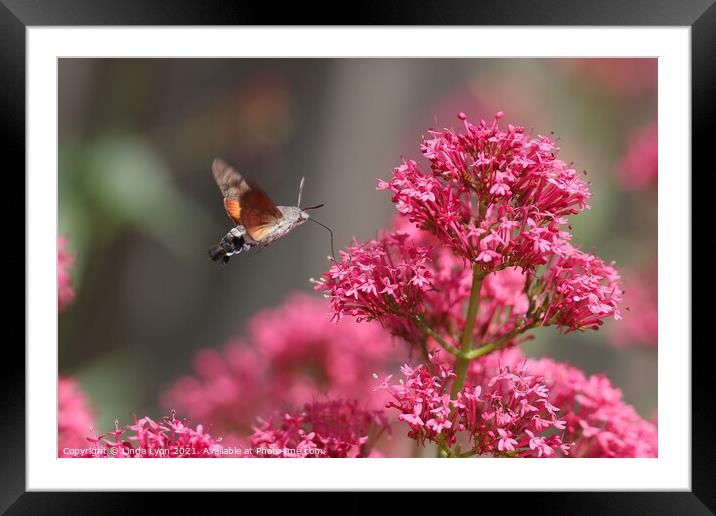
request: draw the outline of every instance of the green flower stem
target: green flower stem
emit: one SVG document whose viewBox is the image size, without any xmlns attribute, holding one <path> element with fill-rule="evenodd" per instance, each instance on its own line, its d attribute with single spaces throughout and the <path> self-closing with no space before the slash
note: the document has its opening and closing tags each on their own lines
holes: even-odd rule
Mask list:
<svg viewBox="0 0 716 516">
<path fill-rule="evenodd" d="M 485 274 L 474 264 L 473 269 L 473 279 L 466 317 L 465 329 L 460 342 L 460 350 L 449 343 L 426 323 L 422 316 L 418 314 L 411 316 L 411 320 L 428 336 L 435 340 L 441 347 L 456 357 L 454 370 L 456 375 L 451 391 L 451 399 L 455 400 L 465 382 L 468 366 L 471 361 L 502 348 L 514 337 L 526 331 L 539 325 L 539 318 L 533 315 L 531 309 L 526 318 L 532 322 L 526 322 L 495 341 L 473 349 L 473 333 L 479 308 L 481 288 Z M 437 456 L 442 458 L 459 457 L 469 457 L 475 454 L 471 451 L 461 454 L 454 454 L 443 441 L 438 440 Z"/>
<path fill-rule="evenodd" d="M 431 328 L 427 325 L 423 319 L 419 315 L 415 315 L 411 318 L 419 328 L 436 341 L 439 345 L 452 354 L 457 356 L 461 356 L 461 351 L 449 343 L 445 340 Z"/>
<path fill-rule="evenodd" d="M 430 327 L 420 315 L 413 315 L 411 319 L 426 335 L 432 338 L 444 349 L 456 357 L 455 369 L 456 377 L 451 392 L 451 399 L 456 399 L 465 382 L 468 366 L 471 361 L 504 347 L 511 339 L 520 334 L 539 325 L 539 318 L 532 313 L 527 314 L 527 320 L 532 322 L 525 322 L 510 332 L 494 342 L 472 349 L 474 324 L 478 313 L 481 287 L 485 275 L 474 265 L 473 270 L 473 280 L 467 312 L 465 329 L 461 341 L 461 348 L 459 349 L 449 343 Z M 437 458 L 466 458 L 474 455 L 474 452 L 470 451 L 463 453 L 454 453 L 442 440 L 438 439 Z"/>
<path fill-rule="evenodd" d="M 510 339 L 531 329 L 539 325 L 538 321 L 533 322 L 520 326 L 502 337 L 496 341 L 492 343 L 479 347 L 464 354 L 464 357 L 468 362 L 502 348 Z"/>
<path fill-rule="evenodd" d="M 476 263 L 473 267 L 473 279 L 468 307 L 467 310 L 465 327 L 461 342 L 461 348 L 454 368 L 456 376 L 451 393 L 451 399 L 456 399 L 458 392 L 463 388 L 468 366 L 471 358 L 467 358 L 472 349 L 473 333 L 475 321 L 479 307 L 482 282 L 484 278 L 484 274 L 479 270 L 479 266 Z"/>
</svg>

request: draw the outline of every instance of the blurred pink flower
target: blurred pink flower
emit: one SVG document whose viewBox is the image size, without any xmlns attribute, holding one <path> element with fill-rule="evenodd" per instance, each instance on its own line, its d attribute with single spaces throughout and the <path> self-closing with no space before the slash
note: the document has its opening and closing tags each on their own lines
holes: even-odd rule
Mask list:
<svg viewBox="0 0 716 516">
<path fill-rule="evenodd" d="M 66 248 L 66 239 L 63 237 L 59 237 L 58 242 L 58 307 L 59 311 L 63 310 L 75 299 L 75 293 L 73 288 L 69 270 L 72 266 L 74 261 L 73 257 L 69 254 Z"/>
<path fill-rule="evenodd" d="M 656 349 L 658 342 L 658 278 L 657 269 L 655 265 L 640 272 L 627 272 L 624 282 L 625 287 L 624 302 L 626 309 L 623 313 L 624 317 L 619 325 L 610 325 L 609 332 L 610 340 L 618 347 L 628 347 L 636 345 L 642 345 Z"/>
<path fill-rule="evenodd" d="M 633 407 L 625 403 L 620 390 L 612 386 L 607 377 L 603 375 L 586 376 L 582 371 L 569 365 L 546 358 L 536 360 L 527 358 L 517 347 L 488 355 L 471 363 L 468 378 L 475 383 L 484 382 L 505 367 L 524 367 L 532 374 L 542 378 L 542 382 L 549 392 L 548 401 L 559 410 L 560 416 L 566 424 L 563 441 L 571 446 L 570 457 L 657 457 L 657 424 L 640 417 Z"/>
<path fill-rule="evenodd" d="M 657 58 L 591 58 L 577 59 L 571 58 L 569 59 L 555 59 L 554 62 L 560 65 L 589 87 L 602 92 L 606 91 L 611 94 L 629 96 L 656 92 L 657 84 Z"/>
<path fill-rule="evenodd" d="M 81 389 L 77 381 L 72 378 L 60 376 L 58 380 L 58 457 L 76 457 L 78 453 L 73 455 L 72 450 L 79 450 L 87 448 L 86 436 L 90 435 L 91 430 L 94 424 L 94 414 L 86 395 Z"/>
<path fill-rule="evenodd" d="M 422 154 L 431 163 L 432 175 L 424 174 L 414 160 L 406 161 L 396 169 L 390 181 L 379 181 L 378 190 L 390 189 L 397 210 L 421 228 L 428 230 L 462 257 L 479 265 L 484 274 L 509 266 L 529 268 L 542 264 L 555 243 L 571 237 L 562 227 L 567 224 L 567 216 L 578 213 L 588 207 L 587 202 L 590 196 L 588 185 L 571 166 L 555 158 L 559 150 L 549 136 L 528 137 L 523 127 L 510 125 L 505 132 L 498 127 L 501 111 L 490 125 L 483 120 L 473 126 L 461 112 L 460 119 L 464 121 L 465 133 L 459 134 L 448 129 L 430 131 L 433 138 L 422 141 Z"/>
<path fill-rule="evenodd" d="M 115 422 L 115 431 L 105 433 L 95 437 L 88 437 L 87 441 L 94 446 L 94 455 L 98 457 L 121 458 L 210 458 L 220 456 L 222 447 L 219 443 L 222 440 L 212 438 L 209 434 L 204 432 L 202 425 L 198 425 L 195 429 L 191 428 L 187 420 L 178 420 L 173 410 L 171 416 L 162 418 L 161 422 L 157 422 L 148 417 L 137 420 L 133 424 L 120 427 L 119 422 Z"/>
<path fill-rule="evenodd" d="M 630 135 L 625 155 L 618 166 L 619 172 L 619 179 L 623 187 L 627 190 L 641 190 L 649 187 L 656 186 L 658 178 L 658 126 L 656 120 L 638 129 Z"/>
<path fill-rule="evenodd" d="M 381 411 L 373 411 L 358 409 L 356 401 L 333 400 L 324 402 L 307 403 L 302 411 L 286 414 L 263 423 L 256 428 L 250 440 L 256 455 L 260 457 L 303 458 L 353 458 L 370 456 L 373 444 L 388 427 L 387 421 Z"/>
<path fill-rule="evenodd" d="M 277 395 L 294 405 L 314 400 L 318 395 L 365 400 L 368 391 L 365 387 L 372 374 L 383 371 L 405 357 L 405 351 L 398 346 L 386 331 L 373 325 L 359 325 L 349 320 L 333 324 L 327 316 L 325 303 L 321 299 L 305 294 L 298 293 L 288 297 L 282 305 L 274 309 L 265 310 L 255 315 L 248 324 L 250 340 L 269 365 Z M 285 396 L 298 385 L 304 392 L 293 396 Z"/>
<path fill-rule="evenodd" d="M 273 400 L 273 394 L 266 391 L 271 387 L 266 375 L 267 363 L 259 352 L 240 341 L 234 340 L 226 344 L 223 350 L 207 349 L 200 350 L 195 356 L 193 362 L 195 374 L 178 379 L 162 396 L 162 405 L 168 409 L 174 408 L 195 419 L 208 423 L 213 431 L 217 431 L 223 434 L 238 432 L 234 437 L 238 439 L 249 427 L 262 408 Z"/>
<path fill-rule="evenodd" d="M 299 406 L 325 396 L 359 399 L 370 408 L 379 408 L 384 401 L 366 387 L 373 373 L 381 373 L 405 357 L 405 350 L 395 345 L 390 335 L 378 326 L 362 325 L 348 319 L 332 324 L 326 313 L 326 306 L 322 300 L 303 294 L 295 294 L 288 297 L 281 306 L 258 313 L 249 321 L 247 339 L 228 342 L 223 351 L 208 349 L 200 351 L 194 359 L 195 375 L 181 378 L 163 395 L 162 404 L 168 408 L 175 408 L 211 426 L 212 431 L 221 431 L 226 440 L 246 434 L 257 418 L 274 412 L 277 408 Z"/>
<path fill-rule="evenodd" d="M 376 388 L 388 390 L 395 398 L 385 406 L 400 411 L 399 419 L 409 426 L 408 436 L 422 445 L 429 441 L 457 456 L 486 456 L 551 457 L 558 452 L 567 455 L 570 446 L 562 441 L 560 434 L 566 423 L 557 416 L 558 409 L 548 402 L 549 390 L 539 378 L 530 374 L 525 366 L 507 366 L 499 368 L 471 383 L 467 383 L 457 395 L 457 400 L 451 400 L 449 390 L 451 380 L 455 375 L 450 364 L 439 362 L 437 355 L 432 355 L 429 364 L 422 364 L 414 368 L 406 365 L 401 368 L 403 379 L 399 384 L 390 384 L 391 377 L 385 378 Z"/>
</svg>

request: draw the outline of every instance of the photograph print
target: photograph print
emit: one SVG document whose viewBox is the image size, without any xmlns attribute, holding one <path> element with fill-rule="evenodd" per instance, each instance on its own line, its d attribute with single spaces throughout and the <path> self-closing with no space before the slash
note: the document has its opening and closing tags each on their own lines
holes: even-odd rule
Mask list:
<svg viewBox="0 0 716 516">
<path fill-rule="evenodd" d="M 658 457 L 657 368 L 658 353 L 657 272 L 657 58 L 263 59 L 59 58 L 58 197 L 58 458 L 125 458 L 629 458 Z"/>
</svg>

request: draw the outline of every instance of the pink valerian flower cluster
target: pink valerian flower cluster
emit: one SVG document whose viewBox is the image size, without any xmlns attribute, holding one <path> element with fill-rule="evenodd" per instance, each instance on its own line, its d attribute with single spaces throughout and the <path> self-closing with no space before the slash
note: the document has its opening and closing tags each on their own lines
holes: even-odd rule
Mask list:
<svg viewBox="0 0 716 516">
<path fill-rule="evenodd" d="M 649 124 L 640 128 L 630 136 L 626 152 L 618 166 L 619 172 L 619 179 L 623 187 L 627 190 L 642 190 L 657 184 L 658 176 L 658 123 L 654 121 Z"/>
<path fill-rule="evenodd" d="M 343 253 L 341 262 L 334 262 L 331 268 L 316 284 L 316 289 L 324 292 L 330 298 L 334 322 L 344 315 L 353 315 L 358 321 L 376 319 L 393 334 L 415 345 L 431 347 L 418 323 L 424 323 L 455 340 L 464 326 L 465 318 L 462 303 L 469 297 L 472 279 L 471 270 L 464 267 L 464 261 L 451 253 L 448 249 L 434 246 L 434 239 L 430 233 L 402 223 L 406 218 L 401 217 L 396 220 L 396 229 L 385 233 L 376 240 L 353 246 Z M 517 318 L 524 314 L 528 302 L 523 292 L 524 276 L 513 267 L 486 276 L 483 287 L 481 319 L 474 332 L 498 337 L 514 328 Z M 421 313 L 422 321 L 416 321 L 414 316 Z M 509 291 L 504 287 L 511 283 L 515 287 Z M 374 286 L 385 285 L 381 290 Z"/>
<path fill-rule="evenodd" d="M 511 346 L 530 337 L 523 333 L 536 326 L 558 325 L 564 332 L 598 328 L 606 317 L 620 318 L 619 305 L 622 293 L 618 285 L 619 275 L 615 269 L 598 258 L 583 252 L 562 241 L 547 257 L 547 266 L 539 272 L 511 267 L 489 273 L 482 280 L 479 309 L 473 328 L 473 341 L 487 343 L 500 342 L 500 346 Z M 325 292 L 331 299 L 334 318 L 369 312 L 394 334 L 415 346 L 433 350 L 435 342 L 424 335 L 426 325 L 441 336 L 455 348 L 465 328 L 465 309 L 471 290 L 473 271 L 447 247 L 441 246 L 435 235 L 406 223 L 406 217 L 397 217 L 394 230 L 385 236 L 390 242 L 403 241 L 422 252 L 421 274 L 430 279 L 430 284 L 411 298 L 412 302 L 407 306 L 387 292 L 347 298 L 345 292 L 349 289 L 357 290 L 364 281 L 358 273 L 348 274 L 346 270 L 358 267 L 351 264 L 352 255 L 345 253 L 342 263 L 335 263 L 317 284 L 317 289 Z M 376 273 L 382 269 L 381 264 L 372 264 L 366 261 L 366 255 L 360 252 L 361 267 Z M 390 263 L 395 270 L 402 265 L 397 250 Z M 375 306 L 391 308 L 379 313 Z"/>
<path fill-rule="evenodd" d="M 618 284 L 620 277 L 616 269 L 595 256 L 583 252 L 566 243 L 555 249 L 539 282 L 539 286 L 543 293 L 537 297 L 547 297 L 542 317 L 542 325 L 556 324 L 566 333 L 576 330 L 597 329 L 602 325 L 605 317 L 612 316 L 617 320 L 621 319 L 619 308 L 622 298 L 622 291 Z"/>
<path fill-rule="evenodd" d="M 431 248 L 413 245 L 405 232 L 387 232 L 378 239 L 362 243 L 356 242 L 345 251 L 341 251 L 341 262 L 334 261 L 330 269 L 317 283 L 317 289 L 329 293 L 334 321 L 338 320 L 344 315 L 353 315 L 358 321 L 378 319 L 418 311 L 425 294 L 431 287 L 429 265 Z"/>
<path fill-rule="evenodd" d="M 247 339 L 230 341 L 222 351 L 210 349 L 201 350 L 194 359 L 195 374 L 178 380 L 163 396 L 162 404 L 167 408 L 175 408 L 197 420 L 211 425 L 212 430 L 220 432 L 226 442 L 248 434 L 257 417 L 269 415 L 278 407 L 301 406 L 305 403 L 328 396 L 332 398 L 361 399 L 370 408 L 381 408 L 385 400 L 365 389 L 373 373 L 387 371 L 405 359 L 405 350 L 395 345 L 390 334 L 378 326 L 361 324 L 347 318 L 334 325 L 326 316 L 326 307 L 322 300 L 303 294 L 295 294 L 288 297 L 281 306 L 258 313 L 249 321 Z"/>
<path fill-rule="evenodd" d="M 59 311 L 63 311 L 75 298 L 75 293 L 73 288 L 69 270 L 72 266 L 74 262 L 73 257 L 67 251 L 67 244 L 65 238 L 59 236 L 58 243 L 58 307 Z"/>
<path fill-rule="evenodd" d="M 430 265 L 433 288 L 426 292 L 422 306 L 422 317 L 425 323 L 453 343 L 457 343 L 465 327 L 465 305 L 470 295 L 472 280 L 472 270 L 465 266 L 464 260 L 456 255 L 447 247 L 440 245 L 435 236 L 410 224 L 405 216 L 398 216 L 394 221 L 395 231 L 406 232 L 412 242 L 432 249 Z M 479 308 L 472 335 L 476 341 L 492 342 L 507 337 L 526 322 L 529 305 L 527 294 L 527 277 L 520 268 L 509 267 L 486 275 L 482 281 Z M 423 337 L 421 329 L 398 318 L 393 318 L 390 327 L 391 331 L 412 343 L 418 343 Z M 506 345 L 514 344 L 517 340 L 509 339 Z"/>
<path fill-rule="evenodd" d="M 220 456 L 222 446 L 219 439 L 212 438 L 210 434 L 204 432 L 202 425 L 198 425 L 195 429 L 190 426 L 188 421 L 177 419 L 173 410 L 171 415 L 157 422 L 148 417 L 135 419 L 134 423 L 122 427 L 115 421 L 115 431 L 105 433 L 95 437 L 86 438 L 95 448 L 93 455 L 97 457 L 124 458 L 208 458 Z"/>
<path fill-rule="evenodd" d="M 468 380 L 476 384 L 484 383 L 505 367 L 524 367 L 531 373 L 541 378 L 549 393 L 547 398 L 550 404 L 559 409 L 560 416 L 566 424 L 562 438 L 564 442 L 571 443 L 570 457 L 656 457 L 658 440 L 656 423 L 641 418 L 632 406 L 625 403 L 620 390 L 614 387 L 604 375 L 587 376 L 579 369 L 547 358 L 536 360 L 527 358 L 517 347 L 488 355 L 472 362 L 468 374 Z"/>
<path fill-rule="evenodd" d="M 431 355 L 429 363 L 420 365 L 415 368 L 405 365 L 401 369 L 404 379 L 398 384 L 390 384 L 391 376 L 385 378 L 376 388 L 388 390 L 395 399 L 385 406 L 400 411 L 399 419 L 409 426 L 408 436 L 424 446 L 426 442 L 436 443 L 449 456 L 486 456 L 551 457 L 557 453 L 568 454 L 570 447 L 560 436 L 566 422 L 557 416 L 558 409 L 549 402 L 549 391 L 540 378 L 529 374 L 526 367 L 505 367 L 498 370 L 489 378 L 484 378 L 478 383 L 466 383 L 455 399 L 450 399 L 449 386 L 454 373 L 448 364 L 439 362 L 437 355 Z"/>
<path fill-rule="evenodd" d="M 638 345 L 654 348 L 658 347 L 658 277 L 656 265 L 651 265 L 641 272 L 626 272 L 625 280 L 624 304 L 626 308 L 623 319 L 619 325 L 610 325 L 609 330 L 610 342 L 619 347 L 628 347 Z"/>
<path fill-rule="evenodd" d="M 290 412 L 266 422 L 257 427 L 250 440 L 257 457 L 310 458 L 350 458 L 367 457 L 371 455 L 372 446 L 381 434 L 388 429 L 388 423 L 381 411 L 371 411 L 358 408 L 356 401 L 333 400 L 306 404 L 303 410 L 298 412 Z"/>
<path fill-rule="evenodd" d="M 82 452 L 74 452 L 74 450 L 81 450 L 85 448 L 87 443 L 85 438 L 90 432 L 94 424 L 94 414 L 87 397 L 75 379 L 60 376 L 58 380 L 58 457 L 73 457 Z"/>
<path fill-rule="evenodd" d="M 598 328 L 607 316 L 619 317 L 620 292 L 617 271 L 596 257 L 576 249 L 567 242 L 572 236 L 563 229 L 569 215 L 583 211 L 590 195 L 586 184 L 573 169 L 555 157 L 557 149 L 549 137 L 528 138 L 522 128 L 510 126 L 506 132 L 498 128 L 499 113 L 493 123 L 470 124 L 463 115 L 465 134 L 445 130 L 432 132 L 433 137 L 422 144 L 423 153 L 431 164 L 431 174 L 423 174 L 412 160 L 396 170 L 390 182 L 380 181 L 378 189 L 390 189 L 399 212 L 422 231 L 405 231 L 404 224 L 372 241 L 351 246 L 315 286 L 330 297 L 334 320 L 348 314 L 360 319 L 378 319 L 396 334 L 414 342 L 424 331 L 415 331 L 416 317 L 423 317 L 423 326 L 432 323 L 449 334 L 461 331 L 464 324 L 461 305 L 469 296 L 475 276 L 489 283 L 497 279 L 490 274 L 510 269 L 511 284 L 522 291 L 511 291 L 510 300 L 521 299 L 510 313 L 503 304 L 492 307 L 500 331 L 491 335 L 484 332 L 489 318 L 475 325 L 481 340 L 500 334 L 507 339 L 537 325 L 557 324 L 566 331 Z M 499 321 L 499 309 L 512 321 Z"/>
<path fill-rule="evenodd" d="M 588 185 L 571 166 L 556 158 L 558 148 L 548 136 L 529 137 L 523 128 L 511 125 L 504 131 L 497 126 L 502 113 L 498 113 L 491 125 L 482 120 L 475 126 L 461 113 L 466 133 L 459 134 L 451 130 L 431 131 L 432 138 L 422 142 L 422 154 L 431 164 L 431 174 L 423 173 L 415 161 L 407 161 L 395 170 L 391 181 L 379 181 L 378 188 L 391 190 L 398 211 L 420 227 L 430 231 L 462 257 L 479 265 L 484 273 L 510 266 L 517 266 L 527 269 L 546 263 L 545 255 L 571 235 L 561 228 L 567 224 L 567 216 L 578 213 L 588 207 L 587 202 L 590 196 Z"/>
</svg>

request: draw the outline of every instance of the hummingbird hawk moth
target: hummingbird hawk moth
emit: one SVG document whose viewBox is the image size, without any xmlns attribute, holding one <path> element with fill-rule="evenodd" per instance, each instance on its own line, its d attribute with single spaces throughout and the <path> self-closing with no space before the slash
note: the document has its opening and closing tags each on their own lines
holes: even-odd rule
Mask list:
<svg viewBox="0 0 716 516">
<path fill-rule="evenodd" d="M 266 193 L 259 188 L 248 183 L 236 169 L 221 159 L 217 158 L 212 162 L 212 171 L 214 178 L 222 193 L 225 210 L 235 226 L 221 239 L 220 243 L 209 250 L 209 256 L 212 261 L 226 264 L 232 256 L 259 246 L 267 246 L 309 220 L 309 215 L 306 210 L 320 208 L 323 204 L 302 209 L 300 205 L 305 177 L 300 180 L 297 206 L 276 206 Z M 311 220 L 331 231 L 328 227 L 312 219 Z"/>
</svg>

